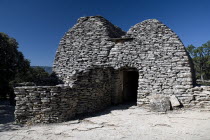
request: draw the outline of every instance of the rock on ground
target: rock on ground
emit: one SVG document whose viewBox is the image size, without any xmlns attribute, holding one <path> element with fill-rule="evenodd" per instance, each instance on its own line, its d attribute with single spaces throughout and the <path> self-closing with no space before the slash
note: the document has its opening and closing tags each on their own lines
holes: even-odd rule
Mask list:
<svg viewBox="0 0 210 140">
<path fill-rule="evenodd" d="M 179 101 L 175 95 L 172 95 L 170 98 L 171 106 L 173 107 L 177 107 L 181 105 Z"/>
<path fill-rule="evenodd" d="M 171 108 L 171 106 L 169 98 L 163 95 L 157 94 L 155 94 L 151 96 L 150 99 L 150 104 L 151 110 L 159 112 L 165 112 L 170 110 Z"/>
</svg>

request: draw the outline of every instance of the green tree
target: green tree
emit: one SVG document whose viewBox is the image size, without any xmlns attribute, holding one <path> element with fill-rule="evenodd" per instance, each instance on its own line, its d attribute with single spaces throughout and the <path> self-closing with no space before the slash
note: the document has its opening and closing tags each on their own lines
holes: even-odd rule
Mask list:
<svg viewBox="0 0 210 140">
<path fill-rule="evenodd" d="M 192 45 L 190 45 L 186 47 L 186 49 L 190 55 L 192 59 L 194 56 L 195 58 L 195 54 L 194 51 L 196 47 Z"/>
<path fill-rule="evenodd" d="M 12 80 L 12 85 L 18 85 L 20 83 L 26 83 L 28 82 L 33 83 L 38 86 L 44 86 L 46 85 L 51 86 L 56 85 L 60 83 L 56 75 L 54 74 L 56 73 L 50 73 L 52 74 L 47 73 L 42 67 L 30 67 L 27 72 L 23 73 L 18 73 L 13 81 Z"/>
<path fill-rule="evenodd" d="M 39 67 L 36 67 L 32 68 L 32 66 L 28 72 L 27 79 L 24 80 L 28 82 L 32 82 L 34 83 L 38 86 L 46 86 L 44 85 L 53 86 L 59 84 L 59 81 L 56 75 L 54 74 L 56 73 L 50 73 L 52 74 L 47 73 L 43 68 Z"/>
<path fill-rule="evenodd" d="M 204 74 L 205 78 L 203 79 L 210 79 L 210 41 L 208 41 L 208 42 L 202 45 L 204 58 Z"/>
<path fill-rule="evenodd" d="M 39 67 L 31 68 L 33 67 L 31 67 L 27 74 L 27 76 L 25 80 L 24 78 L 24 82 L 32 82 L 36 84 L 37 85 L 46 85 L 44 84 L 45 78 L 46 80 L 49 76 L 49 75 L 43 68 Z"/>
<path fill-rule="evenodd" d="M 30 62 L 26 59 L 24 58 L 23 54 L 19 51 L 18 50 L 18 45 L 17 41 L 13 38 L 10 37 L 4 33 L 1 33 L 0 31 L 0 97 L 6 98 L 7 95 L 10 95 L 11 98 L 14 98 L 14 94 L 12 88 L 9 83 L 13 80 L 14 80 L 18 72 L 19 73 L 24 73 L 28 70 L 30 66 Z"/>
<path fill-rule="evenodd" d="M 3 33 L 0 32 L 0 97 L 5 99 L 8 95 L 10 98 L 11 103 L 14 103 L 14 95 L 13 86 L 18 84 L 16 83 L 31 82 L 32 82 L 39 86 L 46 85 L 55 85 L 59 83 L 59 81 L 55 74 L 53 72 L 50 76 L 43 68 L 39 67 L 30 67 L 30 63 L 29 60 L 25 59 L 23 54 L 19 51 L 18 50 L 18 44 L 16 40 Z"/>
<path fill-rule="evenodd" d="M 199 47 L 196 47 L 192 45 L 189 45 L 186 49 L 189 53 L 192 58 L 194 64 L 195 72 L 196 70 L 196 75 L 197 79 L 201 79 L 202 81 L 205 80 L 210 79 L 210 41 L 208 41 L 208 42 Z"/>
</svg>

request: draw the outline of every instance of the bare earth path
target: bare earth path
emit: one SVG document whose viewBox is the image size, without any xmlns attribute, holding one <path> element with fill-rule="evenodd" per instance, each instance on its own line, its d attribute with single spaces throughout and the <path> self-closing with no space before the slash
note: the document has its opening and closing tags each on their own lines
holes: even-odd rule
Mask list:
<svg viewBox="0 0 210 140">
<path fill-rule="evenodd" d="M 53 140 L 89 140 L 87 139 L 96 140 L 105 139 L 109 140 L 116 139 L 130 139 L 137 140 L 141 139 L 146 140 L 198 140 L 210 140 L 210 111 L 188 110 L 182 110 L 170 112 L 166 114 L 162 114 L 158 113 L 150 112 L 146 109 L 143 109 L 132 106 L 120 105 L 122 106 L 113 107 L 95 115 L 90 117 L 86 117 L 81 120 L 75 120 L 63 123 L 46 125 L 39 125 L 28 127 L 20 127 L 14 126 L 10 124 L 1 124 L 0 127 L 7 125 L 11 125 L 11 129 L 0 132 L 0 140 L 46 140 L 44 139 Z M 12 127 L 16 127 L 17 130 L 12 130 Z"/>
</svg>

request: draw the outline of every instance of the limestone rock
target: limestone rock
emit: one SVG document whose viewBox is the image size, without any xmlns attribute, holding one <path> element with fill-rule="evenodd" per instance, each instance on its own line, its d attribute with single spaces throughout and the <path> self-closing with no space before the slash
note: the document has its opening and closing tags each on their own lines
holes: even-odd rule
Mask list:
<svg viewBox="0 0 210 140">
<path fill-rule="evenodd" d="M 161 112 L 165 112 L 171 109 L 171 105 L 168 97 L 167 97 L 163 95 L 155 94 L 157 95 L 152 95 L 150 98 L 150 106 L 153 111 Z"/>
<path fill-rule="evenodd" d="M 170 96 L 170 100 L 172 108 L 173 107 L 177 107 L 181 105 L 179 101 L 175 95 L 171 95 L 173 96 Z"/>
</svg>

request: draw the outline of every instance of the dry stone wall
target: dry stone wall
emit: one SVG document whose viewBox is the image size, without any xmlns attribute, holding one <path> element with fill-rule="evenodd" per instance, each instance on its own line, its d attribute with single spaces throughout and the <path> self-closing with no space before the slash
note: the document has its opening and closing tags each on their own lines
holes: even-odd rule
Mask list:
<svg viewBox="0 0 210 140">
<path fill-rule="evenodd" d="M 112 77 L 113 69 L 109 68 L 100 68 L 94 67 L 96 68 L 89 69 L 84 73 L 80 73 L 82 74 L 78 75 L 77 80 L 74 84 L 75 84 L 75 88 L 79 97 L 78 103 L 76 107 L 77 109 L 77 114 L 89 113 L 101 110 L 105 108 L 110 105 L 111 105 L 111 96 L 113 92 L 113 88 L 112 87 L 113 81 Z"/>
<path fill-rule="evenodd" d="M 172 98 L 175 98 L 176 105 L 174 106 L 172 105 L 172 101 L 170 100 L 171 101 L 171 105 L 172 109 L 179 107 L 192 108 L 200 108 L 205 110 L 209 110 L 210 108 L 210 86 L 195 86 L 195 87 L 187 89 L 183 94 L 177 95 L 159 94 L 154 94 L 149 96 L 145 96 L 144 99 L 147 102 L 143 105 L 149 106 L 147 105 L 151 105 L 155 102 L 159 102 L 157 101 L 160 100 L 167 98 L 168 100 Z M 159 95 L 163 97 L 159 99 L 158 100 L 154 100 L 154 99 L 156 95 Z M 163 107 L 163 106 L 159 104 L 159 106 Z M 157 106 L 156 103 L 155 105 Z"/>
<path fill-rule="evenodd" d="M 68 119 L 73 117 L 76 113 L 76 107 L 78 100 L 78 94 L 69 87 L 49 86 L 37 86 L 39 87 L 34 86 L 28 87 L 30 86 L 26 87 L 19 87 L 15 88 L 16 100 L 15 114 L 16 122 L 21 123 L 26 123 L 30 124 L 37 123 L 46 123 L 57 122 L 61 122 Z"/>
<path fill-rule="evenodd" d="M 195 86 L 197 87 L 194 87 L 190 89 L 188 89 L 186 93 L 179 97 L 180 101 L 184 103 L 183 105 L 186 107 L 192 107 L 203 108 L 210 109 L 210 86 L 199 86 L 201 87 Z"/>
<path fill-rule="evenodd" d="M 181 95 L 185 93 L 187 89 L 192 88 L 194 83 L 193 70 L 190 63 L 190 59 L 182 43 L 179 39 L 177 35 L 170 29 L 159 21 L 154 19 L 149 20 L 137 24 L 128 31 L 125 37 L 133 38 L 133 40 L 122 43 L 118 43 L 111 49 L 109 57 L 109 63 L 116 69 L 118 69 L 125 66 L 130 67 L 137 68 L 139 72 L 138 100 L 138 104 L 144 104 L 150 101 L 145 97 L 154 94 Z"/>
<path fill-rule="evenodd" d="M 72 118 L 76 115 L 98 111 L 103 109 L 110 105 L 111 105 L 111 94 L 113 90 L 111 84 L 112 86 L 112 80 L 111 76 L 114 69 L 107 69 L 95 68 L 93 69 L 88 69 L 85 73 L 81 72 L 77 77 L 77 79 L 71 87 L 62 85 L 54 86 L 29 86 L 17 87 L 15 88 L 16 100 L 15 118 L 17 123 L 27 124 L 42 123 L 48 123 L 61 122 L 66 121 Z"/>
</svg>

